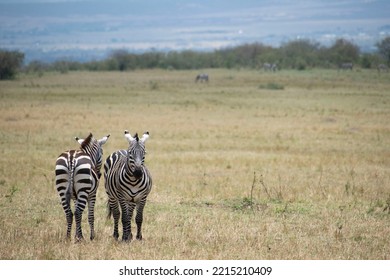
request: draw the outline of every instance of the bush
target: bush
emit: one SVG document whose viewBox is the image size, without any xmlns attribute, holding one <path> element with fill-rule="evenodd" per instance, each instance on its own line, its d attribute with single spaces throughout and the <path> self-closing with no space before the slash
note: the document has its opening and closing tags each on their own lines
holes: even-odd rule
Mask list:
<svg viewBox="0 0 390 280">
<path fill-rule="evenodd" d="M 276 90 L 282 90 L 284 89 L 284 85 L 272 82 L 270 82 L 264 85 L 264 84 L 259 85 L 259 89 L 263 89 Z"/>
<path fill-rule="evenodd" d="M 390 36 L 387 36 L 387 37 L 383 39 L 379 42 L 378 42 L 376 46 L 377 46 L 379 54 L 381 55 L 386 62 L 386 63 L 390 63 Z"/>
<path fill-rule="evenodd" d="M 43 76 L 44 72 L 48 70 L 48 65 L 43 62 L 36 60 L 32 61 L 23 69 L 28 73 L 35 73 L 39 75 L 37 76 Z"/>
<path fill-rule="evenodd" d="M 10 51 L 0 50 L 0 80 L 7 79 L 13 79 L 15 76 L 17 72 L 21 67 L 23 63 L 24 59 L 24 54 L 18 51 Z"/>
<path fill-rule="evenodd" d="M 335 43 L 328 50 L 328 56 L 332 62 L 338 65 L 345 62 L 355 62 L 358 60 L 360 51 L 357 45 L 354 44 L 344 39 L 337 39 Z"/>
</svg>

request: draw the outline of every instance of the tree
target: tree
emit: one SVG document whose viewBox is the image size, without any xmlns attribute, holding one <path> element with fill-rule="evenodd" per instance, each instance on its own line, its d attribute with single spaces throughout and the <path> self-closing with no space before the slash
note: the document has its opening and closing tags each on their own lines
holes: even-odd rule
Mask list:
<svg viewBox="0 0 390 280">
<path fill-rule="evenodd" d="M 135 69 L 137 65 L 136 64 L 136 57 L 134 54 L 130 54 L 127 50 L 120 49 L 112 52 L 110 56 L 109 60 L 116 63 L 117 67 L 117 70 L 124 71 L 130 69 Z"/>
<path fill-rule="evenodd" d="M 18 51 L 12 51 L 0 50 L 0 80 L 5 79 L 13 79 L 15 76 L 17 72 L 21 67 L 23 63 L 24 59 L 24 53 L 22 53 Z"/>
<path fill-rule="evenodd" d="M 319 43 L 313 42 L 303 39 L 293 41 L 286 43 L 288 44 L 283 45 L 281 49 L 283 54 L 284 60 L 284 64 L 294 69 L 303 70 L 308 66 L 313 67 L 317 64 L 318 51 L 320 47 Z"/>
<path fill-rule="evenodd" d="M 48 69 L 48 65 L 43 62 L 37 60 L 33 60 L 24 68 L 26 72 L 30 73 L 30 72 L 38 74 L 40 76 L 42 76 L 47 69 Z"/>
<path fill-rule="evenodd" d="M 390 63 L 390 36 L 388 36 L 381 41 L 376 44 L 376 45 L 378 49 L 379 54 L 383 57 L 388 64 Z"/>
<path fill-rule="evenodd" d="M 354 44 L 345 39 L 338 39 L 334 44 L 334 45 L 329 48 L 329 54 L 330 60 L 334 63 L 339 64 L 345 62 L 355 62 L 358 60 L 360 51 L 358 47 Z"/>
<path fill-rule="evenodd" d="M 360 57 L 360 66 L 361 64 L 362 68 L 369 69 L 374 68 L 378 65 L 382 63 L 379 54 L 375 53 L 362 53 Z"/>
</svg>

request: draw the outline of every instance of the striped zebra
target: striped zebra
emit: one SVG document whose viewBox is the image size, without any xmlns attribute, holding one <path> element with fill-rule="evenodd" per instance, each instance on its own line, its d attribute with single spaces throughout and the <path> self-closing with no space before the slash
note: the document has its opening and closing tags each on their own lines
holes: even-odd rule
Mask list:
<svg viewBox="0 0 390 280">
<path fill-rule="evenodd" d="M 339 71 L 340 69 L 343 70 L 351 70 L 352 72 L 353 68 L 353 63 L 347 62 L 349 63 L 341 63 L 339 66 Z"/>
<path fill-rule="evenodd" d="M 101 174 L 100 170 L 102 165 L 102 156 L 103 152 L 102 147 L 107 141 L 110 135 L 108 135 L 99 140 L 95 139 L 91 133 L 86 139 L 75 138 L 81 145 L 80 150 L 71 150 L 63 152 L 57 159 L 55 170 L 55 182 L 57 191 L 60 197 L 61 203 L 66 215 L 67 225 L 67 238 L 70 239 L 73 218 L 73 214 L 71 208 L 71 199 L 74 199 L 75 207 L 74 213 L 76 225 L 76 231 L 75 236 L 77 242 L 83 239 L 81 224 L 83 210 L 88 202 L 88 219 L 90 226 L 90 239 L 93 240 L 95 235 L 94 230 L 94 207 L 96 199 L 96 194 Z"/>
<path fill-rule="evenodd" d="M 195 79 L 195 82 L 199 82 L 197 81 L 204 82 L 202 81 L 207 82 L 209 81 L 209 75 L 204 73 L 200 74 L 198 74 Z"/>
<path fill-rule="evenodd" d="M 140 139 L 136 133 L 133 138 L 126 129 L 125 136 L 129 143 L 129 150 L 120 150 L 113 153 L 107 158 L 104 167 L 105 187 L 108 198 L 108 219 L 112 215 L 114 219 L 114 230 L 113 235 L 116 240 L 119 236 L 118 229 L 119 218 L 121 209 L 123 230 L 122 237 L 122 241 L 131 241 L 132 237 L 131 226 L 131 222 L 134 209 L 136 208 L 136 215 L 135 220 L 137 227 L 137 232 L 136 239 L 142 240 L 142 234 L 141 230 L 143 219 L 143 211 L 147 197 L 151 190 L 152 186 L 152 179 L 148 170 L 144 164 L 145 154 L 145 141 L 150 137 L 147 131 Z"/>
<path fill-rule="evenodd" d="M 388 65 L 383 64 L 379 64 L 377 67 L 377 69 L 379 73 L 384 72 L 388 72 L 389 70 L 387 66 Z"/>
<path fill-rule="evenodd" d="M 273 63 L 273 64 L 268 63 L 264 63 L 263 66 L 264 71 L 268 71 L 275 72 L 277 69 L 278 71 L 277 64 Z"/>
</svg>

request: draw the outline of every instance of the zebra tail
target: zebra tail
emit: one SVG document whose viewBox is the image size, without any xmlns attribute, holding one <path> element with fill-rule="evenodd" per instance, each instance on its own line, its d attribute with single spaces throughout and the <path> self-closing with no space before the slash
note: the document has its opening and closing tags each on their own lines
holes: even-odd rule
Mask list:
<svg viewBox="0 0 390 280">
<path fill-rule="evenodd" d="M 67 205 L 70 207 L 70 202 L 72 197 L 72 193 L 74 185 L 74 157 L 73 160 L 69 160 L 69 185 L 66 191 L 66 195 L 65 196 Z"/>
</svg>

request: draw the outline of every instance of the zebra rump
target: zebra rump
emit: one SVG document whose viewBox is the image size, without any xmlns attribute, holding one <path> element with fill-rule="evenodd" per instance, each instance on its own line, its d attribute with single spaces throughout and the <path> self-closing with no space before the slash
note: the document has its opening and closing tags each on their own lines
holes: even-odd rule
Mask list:
<svg viewBox="0 0 390 280">
<path fill-rule="evenodd" d="M 75 200 L 75 211 L 74 213 L 76 225 L 76 232 L 75 236 L 77 241 L 82 240 L 83 238 L 81 226 L 82 214 L 88 202 L 88 219 L 90 226 L 90 240 L 94 239 L 94 206 L 96 199 L 96 193 L 98 186 L 103 152 L 101 147 L 108 139 L 109 135 L 97 141 L 91 134 L 85 139 L 75 138 L 81 145 L 80 150 L 69 150 L 62 153 L 56 160 L 55 173 L 55 180 L 56 188 L 60 198 L 61 203 L 65 213 L 67 222 L 67 237 L 69 240 L 73 221 L 73 213 L 71 209 L 71 200 Z"/>
</svg>

